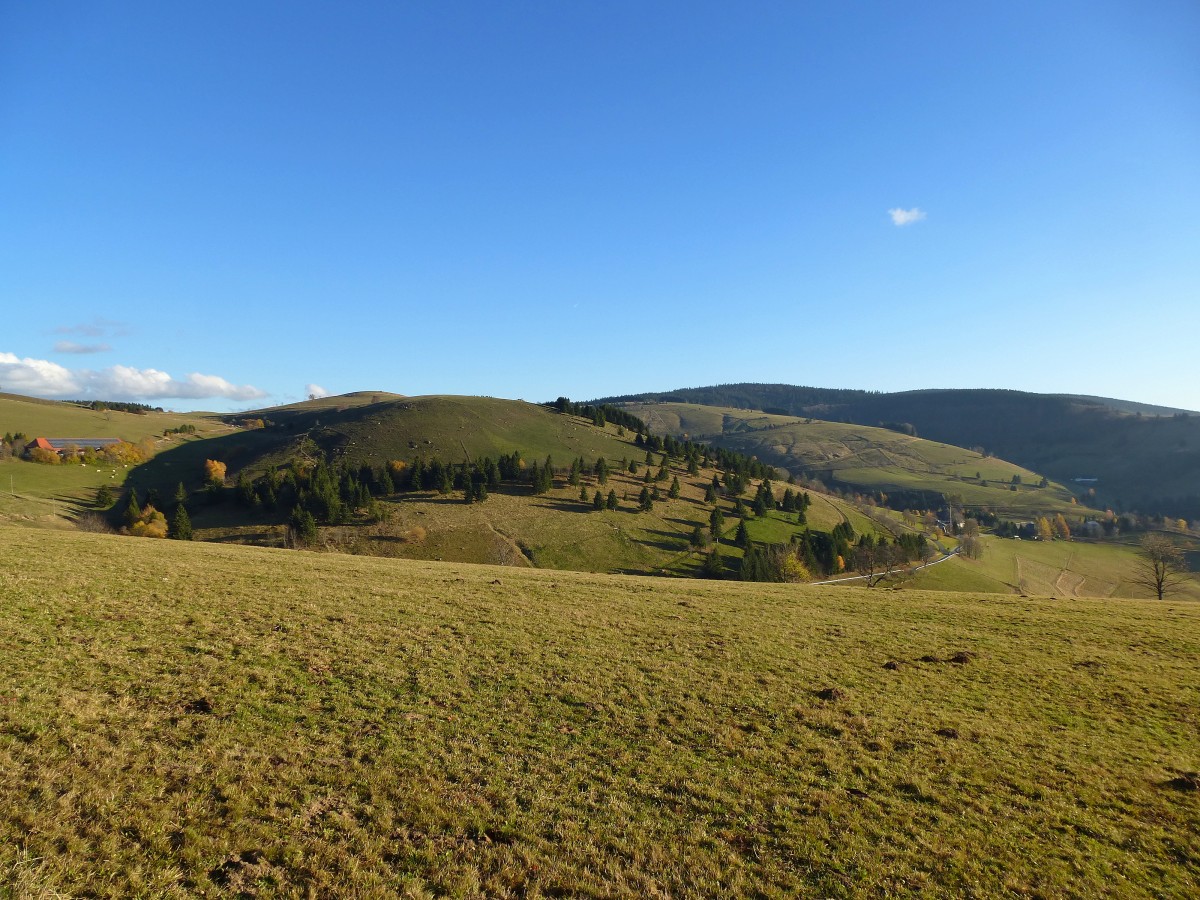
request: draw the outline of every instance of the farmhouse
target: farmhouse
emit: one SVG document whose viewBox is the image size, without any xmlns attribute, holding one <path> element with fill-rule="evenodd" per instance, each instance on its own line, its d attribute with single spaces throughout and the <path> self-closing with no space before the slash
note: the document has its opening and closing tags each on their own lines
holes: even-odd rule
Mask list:
<svg viewBox="0 0 1200 900">
<path fill-rule="evenodd" d="M 32 450 L 37 449 L 52 451 L 61 457 L 65 455 L 80 455 L 86 449 L 100 450 L 121 442 L 119 438 L 53 438 L 37 437 L 26 446 L 24 454 L 28 456 Z"/>
</svg>

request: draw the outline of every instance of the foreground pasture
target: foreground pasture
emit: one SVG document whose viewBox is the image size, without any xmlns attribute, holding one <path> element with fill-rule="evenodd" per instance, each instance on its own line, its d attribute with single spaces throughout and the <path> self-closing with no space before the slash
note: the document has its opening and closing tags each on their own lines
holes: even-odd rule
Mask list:
<svg viewBox="0 0 1200 900">
<path fill-rule="evenodd" d="M 415 562 L 0 528 L 0 894 L 16 896 L 879 896 L 1193 896 L 1200 891 L 1200 606 L 1120 600 L 1057 601 L 998 596 L 713 583 Z"/>
</svg>

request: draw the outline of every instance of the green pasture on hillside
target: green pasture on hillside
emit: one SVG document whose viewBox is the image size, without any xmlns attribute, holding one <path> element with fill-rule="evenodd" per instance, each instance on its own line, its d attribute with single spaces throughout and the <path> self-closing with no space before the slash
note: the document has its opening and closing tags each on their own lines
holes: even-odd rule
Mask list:
<svg viewBox="0 0 1200 900">
<path fill-rule="evenodd" d="M 1030 541 L 984 536 L 984 556 L 977 560 L 960 557 L 919 573 L 913 583 L 916 588 L 958 591 L 987 591 L 997 593 L 1019 593 L 1058 597 L 1101 597 L 1148 598 L 1152 592 L 1133 581 L 1141 561 L 1137 543 L 1089 542 L 1076 540 Z M 1200 600 L 1200 581 L 1192 576 L 1172 597 L 1185 601 Z"/>
<path fill-rule="evenodd" d="M 516 570 L 0 527 L 0 892 L 15 897 L 393 897 L 931 897 L 1186 897 L 1200 893 L 1200 713 L 1200 605 L 724 583 Z"/>
</svg>

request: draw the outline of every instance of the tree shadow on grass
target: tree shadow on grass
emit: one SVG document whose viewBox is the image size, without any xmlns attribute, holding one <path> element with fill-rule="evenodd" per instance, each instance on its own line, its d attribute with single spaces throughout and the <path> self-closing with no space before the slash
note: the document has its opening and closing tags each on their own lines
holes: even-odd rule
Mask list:
<svg viewBox="0 0 1200 900">
<path fill-rule="evenodd" d="M 650 540 L 635 538 L 636 543 L 671 553 L 681 553 L 687 550 L 689 546 L 687 539 L 672 531 L 645 529 L 643 534 L 658 536 L 662 540 Z"/>
<path fill-rule="evenodd" d="M 550 509 L 563 512 L 584 513 L 598 512 L 590 502 L 586 504 L 582 501 L 553 500 L 540 503 L 535 503 L 534 505 L 544 509 Z"/>
</svg>

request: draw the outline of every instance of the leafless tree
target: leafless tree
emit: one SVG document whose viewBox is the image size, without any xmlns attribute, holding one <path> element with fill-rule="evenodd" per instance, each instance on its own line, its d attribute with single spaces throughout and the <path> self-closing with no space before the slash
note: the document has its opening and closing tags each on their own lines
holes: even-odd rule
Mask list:
<svg viewBox="0 0 1200 900">
<path fill-rule="evenodd" d="M 1182 551 L 1168 538 L 1160 534 L 1149 534 L 1142 540 L 1140 553 L 1141 557 L 1131 581 L 1135 584 L 1153 590 L 1160 601 L 1185 580 L 1186 564 Z"/>
</svg>

